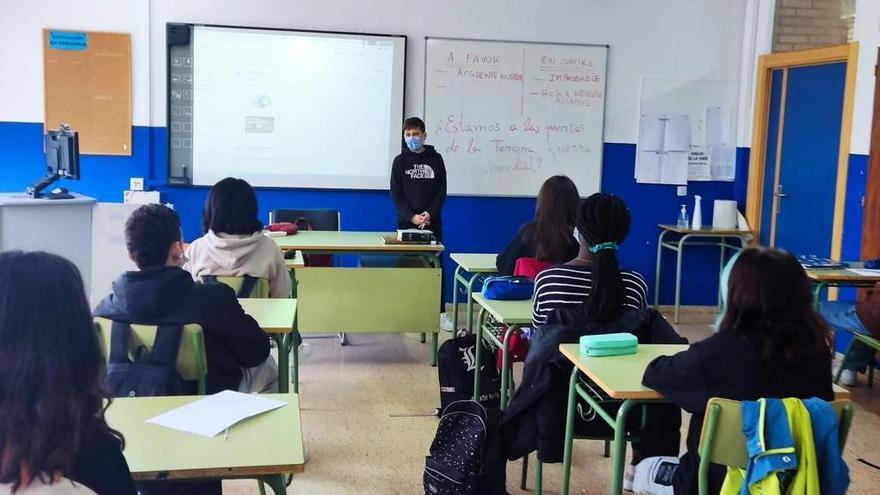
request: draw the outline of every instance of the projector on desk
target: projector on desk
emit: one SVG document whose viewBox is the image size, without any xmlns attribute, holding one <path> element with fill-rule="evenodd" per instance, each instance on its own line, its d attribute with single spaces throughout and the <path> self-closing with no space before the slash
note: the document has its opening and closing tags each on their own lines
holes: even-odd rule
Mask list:
<svg viewBox="0 0 880 495">
<path fill-rule="evenodd" d="M 397 232 L 397 240 L 403 242 L 412 242 L 429 243 L 434 240 L 434 235 L 430 230 L 418 229 L 399 229 Z"/>
</svg>

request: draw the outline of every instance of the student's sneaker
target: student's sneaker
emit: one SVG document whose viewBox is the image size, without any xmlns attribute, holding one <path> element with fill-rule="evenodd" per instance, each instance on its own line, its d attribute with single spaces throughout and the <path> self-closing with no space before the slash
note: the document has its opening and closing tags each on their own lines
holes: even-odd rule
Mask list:
<svg viewBox="0 0 880 495">
<path fill-rule="evenodd" d="M 841 372 L 840 379 L 840 384 L 844 386 L 851 387 L 857 386 L 857 371 L 853 370 L 845 369 Z"/>
<path fill-rule="evenodd" d="M 623 490 L 626 491 L 632 492 L 633 488 L 633 484 L 635 476 L 636 466 L 629 464 L 627 464 L 625 468 L 623 479 Z"/>
<path fill-rule="evenodd" d="M 449 314 L 443 311 L 440 316 L 440 325 L 441 329 L 447 332 L 453 332 L 455 327 L 454 323 L 451 318 Z"/>
</svg>

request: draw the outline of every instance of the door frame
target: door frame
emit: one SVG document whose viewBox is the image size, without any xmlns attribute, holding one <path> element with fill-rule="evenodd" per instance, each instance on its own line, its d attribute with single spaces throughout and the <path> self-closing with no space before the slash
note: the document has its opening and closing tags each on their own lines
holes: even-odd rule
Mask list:
<svg viewBox="0 0 880 495">
<path fill-rule="evenodd" d="M 873 107 L 872 126 L 869 150 L 868 169 L 866 175 L 866 182 L 863 201 L 863 217 L 861 251 L 862 259 L 872 259 L 880 257 L 880 49 L 878 49 L 877 62 L 874 68 L 875 85 Z"/>
<path fill-rule="evenodd" d="M 763 55 L 759 57 L 756 73 L 755 98 L 747 191 L 746 218 L 751 228 L 755 244 L 760 243 L 762 210 L 764 206 L 763 194 L 772 71 L 782 69 L 841 62 L 846 62 L 845 84 L 840 135 L 830 258 L 840 259 L 842 244 L 842 236 L 852 121 L 858 51 L 858 41 L 847 44 L 814 49 Z"/>
</svg>

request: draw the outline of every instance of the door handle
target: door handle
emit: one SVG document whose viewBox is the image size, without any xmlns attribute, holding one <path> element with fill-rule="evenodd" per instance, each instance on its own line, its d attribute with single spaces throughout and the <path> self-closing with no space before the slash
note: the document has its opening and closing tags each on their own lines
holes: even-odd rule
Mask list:
<svg viewBox="0 0 880 495">
<path fill-rule="evenodd" d="M 777 198 L 776 211 L 776 215 L 779 215 L 781 213 L 782 201 L 780 201 L 789 195 L 783 192 L 783 185 L 779 183 L 777 190 L 773 195 Z"/>
</svg>

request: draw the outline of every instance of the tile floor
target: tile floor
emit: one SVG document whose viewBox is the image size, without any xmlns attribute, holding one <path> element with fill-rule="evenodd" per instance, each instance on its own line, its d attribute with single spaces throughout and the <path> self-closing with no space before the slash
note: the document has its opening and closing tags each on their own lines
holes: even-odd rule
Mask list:
<svg viewBox="0 0 880 495">
<path fill-rule="evenodd" d="M 429 344 L 420 344 L 418 335 L 349 334 L 350 344 L 343 347 L 333 338 L 309 339 L 301 370 L 301 399 L 303 427 L 309 458 L 304 472 L 294 478 L 288 493 L 312 495 L 373 494 L 422 494 L 422 473 L 424 460 L 438 421 L 431 415 L 439 400 L 436 370 L 428 365 Z M 865 376 L 860 376 L 862 386 L 852 389 L 856 412 L 845 454 L 853 478 L 849 494 L 880 494 L 880 470 L 858 462 L 859 457 L 880 466 L 880 384 L 873 389 L 865 388 Z M 605 494 L 609 488 L 610 462 L 602 456 L 602 442 L 576 441 L 571 485 L 573 494 Z M 708 337 L 714 316 L 704 311 L 683 312 L 679 331 L 692 341 Z M 544 494 L 558 493 L 561 464 L 545 466 Z M 224 494 L 257 494 L 256 483 L 251 481 L 224 482 Z M 508 466 L 508 492 L 513 495 L 524 493 L 519 487 L 520 462 L 510 462 Z"/>
</svg>

